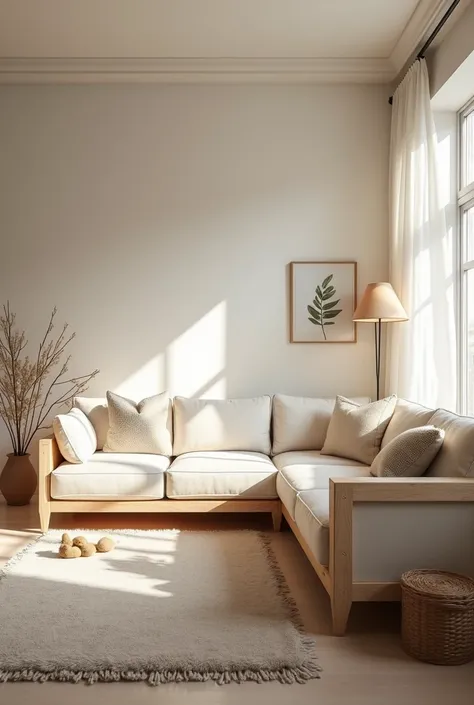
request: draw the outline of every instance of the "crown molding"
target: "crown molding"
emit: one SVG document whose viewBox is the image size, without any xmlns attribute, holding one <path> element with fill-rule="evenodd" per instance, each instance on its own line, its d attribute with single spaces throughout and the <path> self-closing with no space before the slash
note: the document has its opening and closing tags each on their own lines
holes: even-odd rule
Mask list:
<svg viewBox="0 0 474 705">
<path fill-rule="evenodd" d="M 221 59 L 181 58 L 177 59 L 159 58 L 130 59 L 46 58 L 0 58 L 0 84 L 46 84 L 50 83 L 71 84 L 104 83 L 249 83 L 386 83 L 394 78 L 395 73 L 389 60 L 381 58 L 329 59 L 316 58 L 306 59 L 275 59 L 225 58 Z"/>
<path fill-rule="evenodd" d="M 452 0 L 420 0 L 391 54 L 389 59 L 395 73 L 398 74 L 413 55 L 417 52 L 431 32 L 447 11 L 452 3 Z"/>
</svg>

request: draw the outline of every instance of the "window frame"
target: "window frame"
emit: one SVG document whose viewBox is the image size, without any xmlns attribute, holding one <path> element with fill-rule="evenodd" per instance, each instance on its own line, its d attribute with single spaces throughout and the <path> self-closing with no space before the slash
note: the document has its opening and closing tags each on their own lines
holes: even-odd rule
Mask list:
<svg viewBox="0 0 474 705">
<path fill-rule="evenodd" d="M 463 186 L 465 170 L 465 120 L 467 116 L 474 112 L 474 95 L 458 113 L 458 161 L 457 178 L 458 244 L 458 264 L 459 268 L 458 287 L 459 354 L 458 359 L 459 368 L 458 383 L 458 403 L 461 413 L 468 413 L 468 350 L 467 309 L 467 273 L 474 268 L 474 258 L 467 260 L 467 241 L 465 223 L 465 213 L 474 207 L 474 181 Z"/>
</svg>

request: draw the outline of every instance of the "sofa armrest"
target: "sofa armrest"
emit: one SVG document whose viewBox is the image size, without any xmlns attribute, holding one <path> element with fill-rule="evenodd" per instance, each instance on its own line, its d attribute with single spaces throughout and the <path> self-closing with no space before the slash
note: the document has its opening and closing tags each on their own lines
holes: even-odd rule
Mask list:
<svg viewBox="0 0 474 705">
<path fill-rule="evenodd" d="M 39 472 L 40 480 L 45 478 L 64 461 L 64 459 L 61 454 L 54 435 L 39 440 Z"/>
<path fill-rule="evenodd" d="M 58 445 L 54 436 L 39 440 L 39 471 L 38 494 L 40 520 L 42 531 L 46 532 L 48 528 L 51 511 L 50 512 L 51 490 L 51 474 L 64 460 L 60 452 Z"/>
<path fill-rule="evenodd" d="M 458 478 L 452 477 L 444 478 L 430 477 L 408 478 L 392 478 L 363 477 L 359 478 L 334 478 L 330 480 L 330 491 L 338 496 L 347 495 L 351 502 L 468 502 L 474 502 L 474 478 Z"/>
<path fill-rule="evenodd" d="M 374 582 L 395 584 L 402 572 L 413 567 L 423 567 L 428 558 L 431 565 L 444 569 L 470 573 L 472 569 L 472 539 L 459 542 L 459 536 L 471 537 L 474 521 L 474 478 L 366 478 L 334 478 L 330 480 L 330 573 L 337 590 L 355 600 L 362 599 L 369 587 L 356 582 L 362 580 Z"/>
</svg>

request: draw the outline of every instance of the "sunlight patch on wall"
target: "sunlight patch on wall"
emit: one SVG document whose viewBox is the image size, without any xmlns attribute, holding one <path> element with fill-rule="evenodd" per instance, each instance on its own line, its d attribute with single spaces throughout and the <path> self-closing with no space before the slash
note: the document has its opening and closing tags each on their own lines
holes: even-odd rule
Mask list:
<svg viewBox="0 0 474 705">
<path fill-rule="evenodd" d="M 451 138 L 448 134 L 447 136 L 440 140 L 437 145 L 438 176 L 439 192 L 439 204 L 440 208 L 445 208 L 450 204 L 451 198 L 452 175 L 451 170 Z"/>
<path fill-rule="evenodd" d="M 148 397 L 166 390 L 165 369 L 164 355 L 159 353 L 147 362 L 114 389 L 115 392 L 123 396 L 139 401 L 144 398 Z"/>
<path fill-rule="evenodd" d="M 171 343 L 167 348 L 166 355 L 166 362 L 167 388 L 171 395 L 177 395 L 213 398 L 225 398 L 226 394 L 225 368 L 226 364 L 226 302 L 222 301 L 212 309 Z"/>
</svg>

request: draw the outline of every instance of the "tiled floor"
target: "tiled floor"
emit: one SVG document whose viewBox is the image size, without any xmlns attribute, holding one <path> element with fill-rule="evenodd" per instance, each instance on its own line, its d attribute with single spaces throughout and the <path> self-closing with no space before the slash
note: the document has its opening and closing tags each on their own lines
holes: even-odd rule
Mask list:
<svg viewBox="0 0 474 705">
<path fill-rule="evenodd" d="M 0 705 L 23 705 L 33 702 L 37 705 L 81 705 L 85 703 L 105 705 L 139 705 L 158 702 L 162 705 L 245 705 L 372 705 L 474 705 L 474 663 L 456 668 L 437 667 L 420 663 L 406 656 L 401 649 L 399 634 L 399 606 L 394 604 L 358 604 L 353 607 L 347 635 L 341 638 L 331 636 L 329 599 L 290 531 L 274 534 L 274 547 L 308 630 L 318 636 L 318 656 L 323 669 L 322 678 L 301 686 L 243 684 L 220 687 L 213 684 L 183 684 L 162 686 L 157 689 L 141 684 L 101 684 L 92 686 L 51 683 L 45 684 L 12 683 L 0 685 Z M 270 521 L 265 516 L 243 517 L 236 515 L 203 516 L 193 515 L 184 516 L 110 515 L 54 515 L 54 527 L 77 528 L 184 528 L 189 529 L 270 528 Z M 39 530 L 36 505 L 24 508 L 9 508 L 0 502 L 0 565 L 25 544 L 32 533 Z"/>
</svg>

